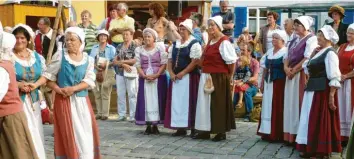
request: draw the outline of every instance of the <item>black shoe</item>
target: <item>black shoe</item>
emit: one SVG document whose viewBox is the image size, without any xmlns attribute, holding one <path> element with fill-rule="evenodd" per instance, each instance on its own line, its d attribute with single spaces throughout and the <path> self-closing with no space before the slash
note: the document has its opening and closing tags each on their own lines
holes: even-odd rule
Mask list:
<svg viewBox="0 0 354 159">
<path fill-rule="evenodd" d="M 175 133 L 172 134 L 172 136 L 183 136 L 187 135 L 187 131 L 182 129 L 178 129 Z"/>
<path fill-rule="evenodd" d="M 222 140 L 226 140 L 226 134 L 224 133 L 220 133 L 216 135 L 212 140 L 212 141 L 217 142 Z"/>
<path fill-rule="evenodd" d="M 195 129 L 191 129 L 190 137 L 193 138 L 193 135 L 194 137 L 196 133 Z"/>
<path fill-rule="evenodd" d="M 152 132 L 151 126 L 149 125 L 148 125 L 144 133 L 144 135 L 150 135 Z"/>
<path fill-rule="evenodd" d="M 193 137 L 192 135 L 192 139 L 210 139 L 210 134 L 208 133 L 196 133 Z"/>
<path fill-rule="evenodd" d="M 157 125 L 153 125 L 152 130 L 152 134 L 157 135 L 161 133 L 159 131 Z"/>
</svg>

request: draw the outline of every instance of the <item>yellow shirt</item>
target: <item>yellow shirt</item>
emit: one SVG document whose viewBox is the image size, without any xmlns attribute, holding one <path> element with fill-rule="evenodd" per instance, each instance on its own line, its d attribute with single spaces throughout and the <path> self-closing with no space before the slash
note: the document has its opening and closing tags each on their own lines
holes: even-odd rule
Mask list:
<svg viewBox="0 0 354 159">
<path fill-rule="evenodd" d="M 111 21 L 110 24 L 109 31 L 114 30 L 112 29 L 117 29 L 130 28 L 134 30 L 135 30 L 134 24 L 135 22 L 135 20 L 127 15 L 126 16 L 122 18 L 118 18 Z M 112 41 L 116 43 L 120 43 L 123 42 L 123 38 L 122 34 L 118 34 L 113 37 L 112 36 Z"/>
</svg>

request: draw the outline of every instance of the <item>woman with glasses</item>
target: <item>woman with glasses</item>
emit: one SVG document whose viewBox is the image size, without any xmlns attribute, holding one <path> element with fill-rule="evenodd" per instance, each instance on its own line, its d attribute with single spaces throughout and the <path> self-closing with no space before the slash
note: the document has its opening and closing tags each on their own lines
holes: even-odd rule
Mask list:
<svg viewBox="0 0 354 159">
<path fill-rule="evenodd" d="M 301 16 L 294 20 L 295 35 L 296 34 L 295 38 L 288 42 L 288 53 L 285 57 L 284 62 L 284 69 L 286 76 L 286 80 L 284 96 L 284 129 L 284 141 L 290 144 L 294 144 L 298 128 L 299 118 L 304 90 L 305 84 L 305 75 L 303 70 L 302 65 L 311 55 L 314 50 L 317 46 L 317 38 L 308 31 L 313 24 L 313 19 L 308 16 Z"/>
</svg>

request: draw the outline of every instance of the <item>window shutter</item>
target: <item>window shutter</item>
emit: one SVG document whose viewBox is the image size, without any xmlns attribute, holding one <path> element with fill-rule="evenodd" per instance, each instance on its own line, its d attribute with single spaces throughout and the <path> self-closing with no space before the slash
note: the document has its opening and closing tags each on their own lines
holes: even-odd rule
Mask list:
<svg viewBox="0 0 354 159">
<path fill-rule="evenodd" d="M 235 7 L 234 10 L 235 19 L 234 22 L 235 25 L 234 30 L 234 37 L 238 37 L 242 32 L 242 29 L 247 26 L 247 16 L 248 18 L 247 11 L 247 7 Z"/>
</svg>

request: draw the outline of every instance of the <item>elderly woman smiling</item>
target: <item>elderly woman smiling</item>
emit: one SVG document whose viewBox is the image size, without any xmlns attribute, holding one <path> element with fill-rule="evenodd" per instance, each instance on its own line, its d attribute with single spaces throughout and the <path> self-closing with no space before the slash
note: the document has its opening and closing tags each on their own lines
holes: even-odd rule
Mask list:
<svg viewBox="0 0 354 159">
<path fill-rule="evenodd" d="M 54 138 L 55 150 L 54 148 L 56 158 L 88 158 L 86 159 L 100 158 L 99 149 L 99 136 L 96 121 L 88 95 L 88 88 L 95 88 L 95 83 L 94 62 L 93 58 L 88 56 L 87 53 L 83 53 L 85 34 L 81 28 L 75 27 L 70 27 L 65 32 L 66 47 L 62 52 L 58 52 L 54 55 L 51 63 L 40 79 L 35 83 L 31 85 L 32 89 L 36 88 L 46 82 L 51 80 L 48 84 L 56 93 L 54 104 L 54 128 L 55 134 Z"/>
<path fill-rule="evenodd" d="M 156 124 L 163 123 L 164 119 L 164 115 L 166 102 L 167 82 L 167 78 L 165 72 L 166 65 L 167 61 L 167 55 L 164 48 L 160 47 L 160 45 L 156 45 L 155 42 L 158 36 L 157 32 L 151 28 L 147 28 L 143 30 L 144 41 L 145 45 L 142 46 L 135 49 L 135 53 L 136 65 L 138 70 L 139 76 L 139 83 L 137 104 L 135 117 L 137 125 L 148 125 L 144 134 L 148 135 L 151 134 L 160 134 Z M 151 124 L 153 126 L 151 129 Z"/>
</svg>

